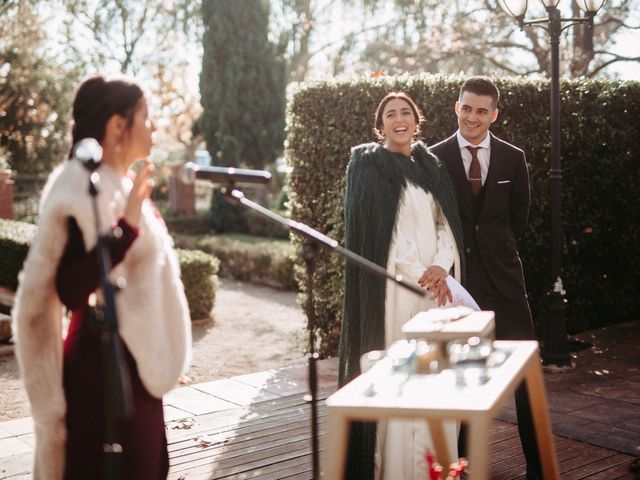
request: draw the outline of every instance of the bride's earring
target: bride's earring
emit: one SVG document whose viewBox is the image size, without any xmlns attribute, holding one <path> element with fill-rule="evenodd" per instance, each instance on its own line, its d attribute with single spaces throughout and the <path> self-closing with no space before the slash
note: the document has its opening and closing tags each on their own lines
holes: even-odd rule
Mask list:
<svg viewBox="0 0 640 480">
<path fill-rule="evenodd" d="M 122 154 L 123 148 L 123 136 L 124 135 L 120 134 L 116 143 L 116 145 L 115 149 L 117 154 Z"/>
</svg>

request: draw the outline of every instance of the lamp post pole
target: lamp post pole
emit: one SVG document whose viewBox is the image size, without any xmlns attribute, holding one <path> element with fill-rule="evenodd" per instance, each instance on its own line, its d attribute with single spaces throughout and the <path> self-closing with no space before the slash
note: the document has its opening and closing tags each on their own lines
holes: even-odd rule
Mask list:
<svg viewBox="0 0 640 480">
<path fill-rule="evenodd" d="M 563 239 L 561 214 L 562 210 L 561 190 L 562 186 L 562 174 L 560 152 L 561 133 L 560 128 L 560 97 L 559 46 L 562 29 L 562 21 L 560 13 L 557 7 L 547 7 L 551 53 L 550 106 L 550 121 L 551 147 L 549 184 L 550 182 L 551 230 L 552 256 L 551 261 L 551 288 L 547 291 L 545 301 L 545 313 L 546 319 L 544 345 L 542 352 L 543 363 L 550 366 L 554 365 L 561 370 L 572 370 L 572 365 L 567 334 L 567 325 L 565 293 L 562 281 L 562 263 Z"/>
<path fill-rule="evenodd" d="M 550 184 L 551 230 L 551 285 L 545 296 L 544 303 L 545 307 L 544 344 L 542 351 L 542 359 L 547 370 L 556 371 L 571 371 L 573 367 L 568 343 L 565 293 L 562 281 L 562 257 L 563 247 L 561 191 L 562 177 L 560 150 L 561 140 L 560 133 L 560 63 L 559 56 L 560 36 L 565 29 L 577 24 L 593 25 L 593 18 L 605 0 L 576 0 L 580 8 L 586 12 L 586 16 L 582 18 L 562 18 L 560 11 L 557 7 L 559 0 L 540 0 L 547 12 L 549 18 L 524 21 L 527 7 L 527 0 L 499 0 L 502 8 L 517 20 L 521 28 L 536 26 L 543 28 L 549 33 L 551 50 L 550 95 L 550 126 L 551 142 L 549 183 Z M 563 27 L 563 22 L 569 23 Z"/>
<path fill-rule="evenodd" d="M 561 21 L 559 9 L 550 6 L 549 11 L 549 28 L 551 52 L 550 114 L 551 145 L 550 170 L 551 211 L 552 265 L 552 280 L 560 279 L 562 264 L 562 250 L 563 240 L 561 218 L 561 189 L 562 175 L 560 153 L 560 94 L 559 71 L 559 46 L 561 30 Z"/>
</svg>

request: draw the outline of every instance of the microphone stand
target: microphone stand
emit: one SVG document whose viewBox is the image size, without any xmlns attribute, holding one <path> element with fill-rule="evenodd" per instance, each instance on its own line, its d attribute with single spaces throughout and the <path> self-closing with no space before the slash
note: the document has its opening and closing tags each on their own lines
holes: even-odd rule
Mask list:
<svg viewBox="0 0 640 480">
<path fill-rule="evenodd" d="M 123 445 L 119 442 L 120 434 L 118 427 L 118 421 L 129 418 L 133 412 L 132 395 L 129 371 L 125 359 L 122 341 L 118 331 L 118 321 L 115 303 L 115 295 L 119 288 L 108 279 L 108 274 L 111 270 L 111 260 L 107 245 L 107 236 L 100 233 L 100 219 L 97 200 L 100 177 L 96 170 L 100 163 L 87 163 L 87 168 L 91 171 L 89 179 L 89 191 L 92 201 L 97 237 L 96 245 L 99 265 L 100 283 L 104 301 L 104 309 L 96 308 L 96 316 L 101 328 L 102 357 L 105 392 L 105 434 L 103 446 L 104 461 L 103 468 L 103 475 L 106 480 L 119 480 L 124 478 L 123 463 Z"/>
<path fill-rule="evenodd" d="M 306 239 L 303 249 L 303 257 L 305 264 L 307 277 L 306 281 L 307 291 L 307 327 L 309 334 L 309 355 L 308 359 L 309 375 L 309 395 L 304 396 L 311 406 L 312 456 L 313 479 L 320 479 L 319 459 L 317 405 L 317 368 L 316 363 L 319 357 L 315 350 L 315 338 L 316 320 L 314 304 L 313 279 L 315 269 L 317 254 L 322 247 L 343 257 L 348 261 L 381 278 L 385 278 L 418 295 L 423 296 L 427 293 L 422 289 L 405 281 L 400 275 L 395 276 L 375 263 L 339 245 L 337 241 L 317 231 L 305 224 L 285 218 L 246 198 L 242 192 L 235 189 L 235 182 L 229 182 L 221 187 L 221 191 L 230 202 L 238 203 Z"/>
</svg>

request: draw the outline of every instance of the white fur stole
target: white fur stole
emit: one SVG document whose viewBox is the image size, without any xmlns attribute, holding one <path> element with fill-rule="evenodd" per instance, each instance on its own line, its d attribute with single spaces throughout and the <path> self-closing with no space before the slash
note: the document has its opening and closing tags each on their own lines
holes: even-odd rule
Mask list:
<svg viewBox="0 0 640 480">
<path fill-rule="evenodd" d="M 68 161 L 53 171 L 43 191 L 40 207 L 39 226 L 22 271 L 13 312 L 16 352 L 26 390 L 30 400 L 36 435 L 36 448 L 34 478 L 61 479 L 64 471 L 65 419 L 66 407 L 62 378 L 62 342 L 61 335 L 62 305 L 56 292 L 55 281 L 56 271 L 68 238 L 68 217 L 74 217 L 80 227 L 87 251 L 96 244 L 95 222 L 88 187 L 89 173 L 78 161 Z M 182 373 L 187 369 L 191 354 L 191 326 L 177 259 L 164 223 L 156 215 L 151 205 L 145 202 L 142 209 L 139 237 L 132 244 L 121 263 L 112 270 L 110 278 L 124 277 L 127 286 L 116 295 L 120 334 L 136 362 L 141 380 L 150 393 L 159 398 L 173 387 Z M 103 232 L 115 225 L 122 215 L 132 183 L 130 179 L 121 177 L 106 164 L 99 169 L 100 179 L 98 206 Z"/>
</svg>

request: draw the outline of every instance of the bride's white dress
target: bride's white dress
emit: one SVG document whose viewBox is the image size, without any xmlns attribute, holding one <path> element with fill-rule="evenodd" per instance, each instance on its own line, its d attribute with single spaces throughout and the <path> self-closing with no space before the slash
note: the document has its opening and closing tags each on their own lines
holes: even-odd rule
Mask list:
<svg viewBox="0 0 640 480">
<path fill-rule="evenodd" d="M 431 193 L 409 183 L 402 193 L 396 220 L 396 225 L 389 253 L 388 270 L 403 275 L 406 280 L 417 283 L 419 278 L 430 265 L 439 265 L 460 281 L 460 271 L 458 253 L 453 235 L 444 215 Z M 424 455 L 427 448 L 433 448 L 426 420 L 393 420 L 379 423 L 376 453 L 376 480 L 418 480 L 427 479 L 427 467 Z M 417 313 L 437 306 L 435 299 L 430 295 L 421 298 L 387 281 L 385 311 L 386 347 L 402 338 L 401 327 Z M 444 422 L 444 430 L 449 450 L 455 458 L 457 450 L 457 430 L 455 422 Z M 424 392 L 426 396 L 438 392 Z"/>
</svg>

